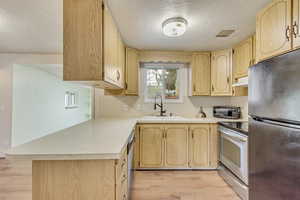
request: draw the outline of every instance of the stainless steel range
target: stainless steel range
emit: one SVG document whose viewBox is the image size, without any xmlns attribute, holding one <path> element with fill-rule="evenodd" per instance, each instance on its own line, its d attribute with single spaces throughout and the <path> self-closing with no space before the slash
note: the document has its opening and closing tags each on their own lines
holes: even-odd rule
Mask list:
<svg viewBox="0 0 300 200">
<path fill-rule="evenodd" d="M 220 168 L 219 173 L 225 180 L 228 184 L 232 186 L 233 188 L 242 199 L 248 199 L 248 122 L 219 122 L 220 142 L 220 160 L 221 164 Z"/>
</svg>

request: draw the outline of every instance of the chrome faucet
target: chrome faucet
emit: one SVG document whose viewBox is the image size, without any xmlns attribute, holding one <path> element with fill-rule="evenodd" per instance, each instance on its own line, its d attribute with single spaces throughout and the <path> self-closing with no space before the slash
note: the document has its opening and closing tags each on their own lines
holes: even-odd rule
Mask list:
<svg viewBox="0 0 300 200">
<path fill-rule="evenodd" d="M 166 112 L 166 110 L 164 110 L 163 105 L 163 99 L 161 95 L 156 95 L 155 98 L 154 106 L 154 110 L 156 110 L 158 105 L 159 108 L 160 106 L 160 116 L 165 116 Z M 159 105 L 156 101 L 157 97 L 160 97 L 161 101 Z"/>
</svg>

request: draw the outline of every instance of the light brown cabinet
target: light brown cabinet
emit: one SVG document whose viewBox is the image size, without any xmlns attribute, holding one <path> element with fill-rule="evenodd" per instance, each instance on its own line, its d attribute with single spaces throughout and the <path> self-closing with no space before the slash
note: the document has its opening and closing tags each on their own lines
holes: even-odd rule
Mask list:
<svg viewBox="0 0 300 200">
<path fill-rule="evenodd" d="M 165 126 L 165 167 L 170 168 L 184 168 L 188 167 L 188 126 L 184 125 L 168 125 L 170 126 Z"/>
<path fill-rule="evenodd" d="M 293 0 L 293 31 L 293 48 L 296 49 L 300 48 L 300 25 L 299 27 L 300 19 L 300 0 Z"/>
<path fill-rule="evenodd" d="M 104 10 L 104 73 L 105 71 L 104 77 L 105 81 L 113 84 L 119 86 L 117 87 L 123 88 L 124 86 L 124 71 L 125 55 L 125 51 L 121 36 L 119 32 L 112 16 L 108 8 L 105 7 Z"/>
<path fill-rule="evenodd" d="M 202 52 L 198 52 L 200 53 L 193 53 L 192 58 L 192 60 L 190 66 L 191 67 L 190 71 L 190 75 L 191 83 L 190 81 L 191 96 L 209 96 L 210 94 L 211 80 L 210 53 Z"/>
<path fill-rule="evenodd" d="M 212 52 L 211 71 L 211 96 L 231 96 L 232 94 L 232 49 L 226 49 L 228 50 L 224 50 Z"/>
<path fill-rule="evenodd" d="M 248 75 L 248 68 L 252 65 L 254 64 L 253 51 L 252 47 L 253 49 L 252 37 L 249 38 L 243 41 L 234 47 L 233 52 L 233 75 L 234 79 L 238 79 L 243 77 L 247 77 Z"/>
<path fill-rule="evenodd" d="M 190 158 L 190 166 L 193 168 L 208 168 L 209 166 L 209 144 L 210 126 L 209 124 L 206 124 L 202 125 L 195 125 L 191 126 L 190 131 L 190 154 L 189 152 Z"/>
<path fill-rule="evenodd" d="M 64 18 L 63 16 L 64 24 L 64 70 L 63 75 L 65 81 L 78 81 L 82 83 L 102 88 L 115 89 L 122 88 L 124 84 L 123 72 L 124 68 L 121 63 L 121 59 L 119 47 L 119 43 L 122 43 L 118 30 L 108 9 L 106 8 L 101 0 L 88 0 L 82 1 L 64 0 Z"/>
<path fill-rule="evenodd" d="M 160 125 L 142 125 L 144 126 L 140 126 L 140 159 L 139 163 L 140 162 L 139 166 L 142 168 L 158 168 L 163 167 L 164 163 L 164 153 L 165 155 L 164 146 L 164 128 Z"/>
<path fill-rule="evenodd" d="M 139 157 L 135 157 L 135 168 L 141 168 L 182 169 L 215 169 L 218 165 L 218 139 L 217 130 L 212 128 L 218 125 L 204 124 L 174 124 L 170 125 L 166 124 L 148 124 L 146 125 L 138 125 L 139 129 L 138 135 L 139 139 L 139 147 L 137 148 Z"/>
<path fill-rule="evenodd" d="M 117 200 L 128 200 L 128 191 L 127 150 L 125 147 L 122 151 L 121 158 L 116 160 L 107 159 L 99 160 L 34 160 L 32 163 L 32 200 L 59 199 L 94 199 Z M 65 192 L 70 191 L 72 192 Z"/>
<path fill-rule="evenodd" d="M 210 127 L 211 127 L 210 129 L 209 146 L 209 158 L 210 156 L 209 166 L 212 168 L 217 168 L 219 164 L 219 154 L 220 150 L 219 148 L 220 140 L 219 142 L 220 134 L 218 130 L 218 125 L 216 124 L 211 124 Z"/>
<path fill-rule="evenodd" d="M 258 13 L 256 21 L 256 51 L 258 62 L 263 60 L 274 56 L 279 55 L 292 50 L 292 36 L 293 28 L 291 23 L 292 21 L 292 0 L 273 0 L 272 2 Z"/>
<path fill-rule="evenodd" d="M 125 76 L 126 80 L 125 87 L 125 91 L 126 95 L 131 95 L 138 96 L 139 91 L 139 55 L 138 50 L 131 48 L 126 48 L 126 72 Z"/>
</svg>

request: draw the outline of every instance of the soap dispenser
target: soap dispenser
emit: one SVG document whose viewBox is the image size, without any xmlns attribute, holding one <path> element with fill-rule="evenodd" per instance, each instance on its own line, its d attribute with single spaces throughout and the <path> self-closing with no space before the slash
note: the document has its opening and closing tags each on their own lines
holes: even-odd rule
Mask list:
<svg viewBox="0 0 300 200">
<path fill-rule="evenodd" d="M 205 112 L 203 111 L 203 107 L 201 106 L 197 115 L 195 116 L 198 118 L 206 118 L 207 117 Z"/>
</svg>

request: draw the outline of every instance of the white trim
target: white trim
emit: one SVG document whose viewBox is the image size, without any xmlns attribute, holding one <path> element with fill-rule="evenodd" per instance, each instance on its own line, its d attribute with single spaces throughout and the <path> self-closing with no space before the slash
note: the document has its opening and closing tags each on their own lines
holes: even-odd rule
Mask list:
<svg viewBox="0 0 300 200">
<path fill-rule="evenodd" d="M 6 158 L 6 155 L 4 153 L 0 152 L 0 160 L 2 158 Z"/>
</svg>

